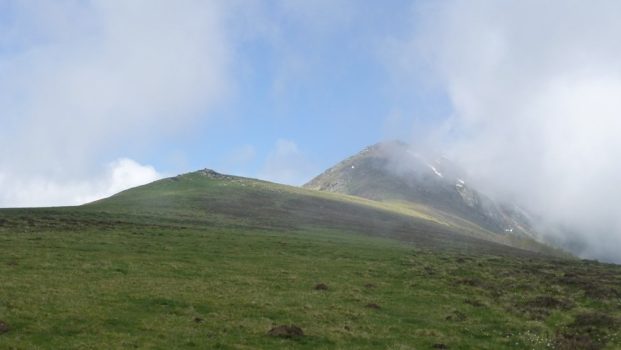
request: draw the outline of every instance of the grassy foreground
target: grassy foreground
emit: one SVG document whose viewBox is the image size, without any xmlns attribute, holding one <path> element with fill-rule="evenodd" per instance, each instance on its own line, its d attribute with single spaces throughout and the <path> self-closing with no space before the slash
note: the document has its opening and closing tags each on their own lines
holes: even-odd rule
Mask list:
<svg viewBox="0 0 621 350">
<path fill-rule="evenodd" d="M 621 266 L 552 257 L 458 237 L 437 230 L 432 238 L 420 233 L 405 242 L 373 236 L 371 231 L 389 229 L 382 213 L 373 218 L 374 225 L 348 225 L 348 214 L 355 223 L 355 212 L 342 209 L 343 222 L 325 215 L 306 222 L 299 201 L 296 214 L 287 206 L 278 206 L 286 215 L 276 213 L 273 205 L 300 198 L 263 198 L 262 208 L 245 203 L 245 217 L 233 209 L 243 198 L 240 192 L 214 188 L 215 184 L 232 183 L 208 181 L 209 196 L 194 186 L 182 185 L 197 196 L 178 195 L 180 189 L 146 187 L 91 206 L 73 208 L 0 210 L 0 319 L 9 330 L 0 332 L 0 349 L 176 349 L 333 348 L 352 349 L 621 349 Z M 277 325 L 297 325 L 305 335 L 289 338 L 268 336 L 268 330 Z M 210 207 L 217 200 L 232 206 L 218 209 Z M 313 199 L 314 210 L 329 204 Z M 404 235 L 399 226 L 389 228 L 399 236 Z M 158 202 L 153 199 L 162 197 L 170 189 L 168 199 Z M 328 289 L 315 289 L 322 282 Z M 368 209 L 358 208 L 368 218 Z"/>
</svg>

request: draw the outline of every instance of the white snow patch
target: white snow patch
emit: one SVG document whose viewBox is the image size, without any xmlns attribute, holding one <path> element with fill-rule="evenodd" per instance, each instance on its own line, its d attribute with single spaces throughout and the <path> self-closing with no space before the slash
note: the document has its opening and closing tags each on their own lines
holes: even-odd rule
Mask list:
<svg viewBox="0 0 621 350">
<path fill-rule="evenodd" d="M 465 181 L 461 179 L 457 179 L 458 182 L 463 185 L 465 184 Z"/>
<path fill-rule="evenodd" d="M 432 165 L 428 164 L 428 165 L 433 171 L 437 176 L 442 177 L 444 176 Z"/>
</svg>

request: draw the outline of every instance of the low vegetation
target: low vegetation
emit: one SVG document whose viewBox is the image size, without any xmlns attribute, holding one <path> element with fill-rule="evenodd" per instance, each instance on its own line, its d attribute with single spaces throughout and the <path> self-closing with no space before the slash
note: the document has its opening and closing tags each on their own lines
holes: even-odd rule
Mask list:
<svg viewBox="0 0 621 350">
<path fill-rule="evenodd" d="M 196 177 L 182 178 L 140 188 L 92 205 L 70 208 L 0 210 L 0 349 L 252 349 L 256 348 L 461 349 L 614 349 L 621 348 L 621 266 L 521 250 L 441 230 L 439 226 L 345 200 L 336 207 L 328 198 L 308 196 L 304 193 L 208 176 L 208 182 Z M 257 192 L 246 198 L 241 188 L 257 185 Z"/>
</svg>

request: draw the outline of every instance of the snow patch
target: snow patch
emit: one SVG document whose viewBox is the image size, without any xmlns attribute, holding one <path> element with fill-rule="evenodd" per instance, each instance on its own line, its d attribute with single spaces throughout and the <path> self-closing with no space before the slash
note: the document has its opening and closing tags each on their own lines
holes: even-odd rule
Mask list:
<svg viewBox="0 0 621 350">
<path fill-rule="evenodd" d="M 428 165 L 433 171 L 436 175 L 442 178 L 443 178 L 442 172 L 441 174 L 433 165 L 428 164 Z"/>
</svg>

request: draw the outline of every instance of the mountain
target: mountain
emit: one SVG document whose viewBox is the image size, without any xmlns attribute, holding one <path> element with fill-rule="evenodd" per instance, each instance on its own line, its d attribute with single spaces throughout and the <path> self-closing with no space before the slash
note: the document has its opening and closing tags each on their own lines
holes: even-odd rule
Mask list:
<svg viewBox="0 0 621 350">
<path fill-rule="evenodd" d="M 391 141 L 370 146 L 330 168 L 303 186 L 305 188 L 322 191 L 346 194 L 389 203 L 399 203 L 425 211 L 431 215 L 453 223 L 466 221 L 485 230 L 501 235 L 509 235 L 534 238 L 538 236 L 534 229 L 528 214 L 517 206 L 505 203 L 498 203 L 469 185 L 465 172 L 445 157 L 441 156 L 431 156 L 420 153 L 407 144 L 399 141 Z"/>
<path fill-rule="evenodd" d="M 314 227 L 361 233 L 373 236 L 398 239 L 430 246 L 457 247 L 464 249 L 488 247 L 489 242 L 531 251 L 558 254 L 554 250 L 527 237 L 496 235 L 468 222 L 455 220 L 448 222 L 446 218 L 433 212 L 395 202 L 381 202 L 360 197 L 277 184 L 259 180 L 221 174 L 209 169 L 161 180 L 122 192 L 111 197 L 83 206 L 108 212 L 120 212 L 146 213 L 157 216 L 163 222 L 170 220 L 177 222 L 181 219 L 187 224 L 194 223 L 201 225 L 222 221 L 241 226 L 270 229 L 306 229 Z"/>
<path fill-rule="evenodd" d="M 407 196 L 379 201 L 350 195 L 300 188 L 202 170 L 149 183 L 87 205 L 73 207 L 0 209 L 0 349 L 379 349 L 620 349 L 618 331 L 621 320 L 621 267 L 567 257 L 524 236 L 493 233 L 471 222 L 422 204 L 404 201 Z M 436 195 L 439 204 L 449 205 Z"/>
</svg>

